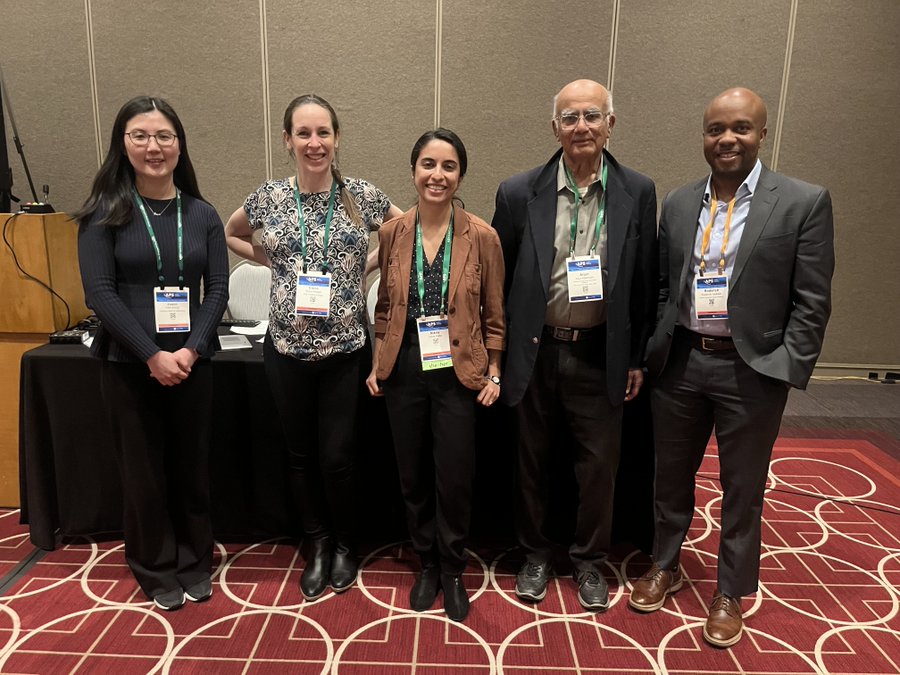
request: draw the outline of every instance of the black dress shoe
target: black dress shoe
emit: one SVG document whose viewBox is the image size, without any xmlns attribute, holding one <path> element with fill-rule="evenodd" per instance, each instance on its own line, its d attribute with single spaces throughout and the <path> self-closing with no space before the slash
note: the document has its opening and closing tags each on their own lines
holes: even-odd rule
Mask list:
<svg viewBox="0 0 900 675">
<path fill-rule="evenodd" d="M 330 578 L 330 584 L 335 593 L 343 592 L 354 585 L 358 575 L 358 563 L 356 558 L 349 546 L 338 543 L 334 550 L 331 563 Z"/>
<path fill-rule="evenodd" d="M 328 587 L 330 579 L 331 561 L 331 541 L 326 537 L 309 541 L 305 568 L 301 576 L 300 586 L 303 596 L 308 600 L 314 600 L 320 597 Z"/>
<path fill-rule="evenodd" d="M 437 595 L 440 583 L 440 569 L 435 565 L 429 565 L 422 568 L 410 593 L 410 605 L 412 609 L 418 612 L 422 612 L 430 609 L 433 605 Z"/>
<path fill-rule="evenodd" d="M 459 622 L 463 621 L 467 616 L 469 609 L 469 599 L 465 588 L 463 584 L 462 575 L 451 575 L 442 573 L 440 577 L 441 586 L 444 594 L 444 607 L 447 615 L 451 620 Z"/>
</svg>

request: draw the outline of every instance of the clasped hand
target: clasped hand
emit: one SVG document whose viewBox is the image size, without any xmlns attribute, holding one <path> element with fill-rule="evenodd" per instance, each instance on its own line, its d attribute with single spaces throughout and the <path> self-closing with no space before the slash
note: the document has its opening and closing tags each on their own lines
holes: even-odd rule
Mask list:
<svg viewBox="0 0 900 675">
<path fill-rule="evenodd" d="M 150 376 L 165 386 L 173 386 L 179 384 L 189 376 L 192 367 L 198 356 L 196 351 L 186 348 L 182 348 L 173 353 L 161 350 L 154 354 L 147 362 L 150 372 Z"/>
</svg>

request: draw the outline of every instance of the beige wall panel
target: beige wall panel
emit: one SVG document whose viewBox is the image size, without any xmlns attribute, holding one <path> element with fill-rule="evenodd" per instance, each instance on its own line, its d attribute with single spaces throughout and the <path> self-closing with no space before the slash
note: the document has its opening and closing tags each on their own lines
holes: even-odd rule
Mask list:
<svg viewBox="0 0 900 675">
<path fill-rule="evenodd" d="M 481 0 L 444 1 L 442 62 L 441 123 L 457 132 L 466 144 L 469 160 L 469 171 L 460 193 L 471 211 L 489 221 L 493 215 L 495 191 L 500 182 L 511 175 L 546 162 L 558 146 L 551 129 L 552 98 L 566 82 L 585 77 L 603 82 L 607 79 L 611 29 L 612 3 L 608 0 L 576 0 L 557 6 L 535 1 L 485 2 Z"/>
<path fill-rule="evenodd" d="M 340 166 L 344 174 L 369 180 L 384 191 L 403 209 L 415 200 L 409 170 L 409 152 L 416 138 L 433 124 L 434 79 L 435 3 L 409 0 L 382 3 L 372 0 L 332 3 L 325 10 L 321 4 L 303 0 L 267 0 L 267 9 L 274 176 L 285 176 L 296 170 L 285 152 L 281 138 L 282 118 L 287 104 L 296 96 L 315 92 L 334 105 L 341 124 Z M 261 173 L 251 187 L 256 187 L 264 177 Z"/>
<path fill-rule="evenodd" d="M 531 0 L 491 3 L 463 0 L 336 2 L 325 9 L 310 0 L 222 0 L 216 3 L 155 2 L 150 9 L 132 1 L 90 0 L 102 152 L 106 152 L 114 114 L 125 100 L 141 92 L 166 96 L 182 115 L 203 192 L 226 218 L 267 175 L 292 172 L 280 139 L 281 115 L 290 98 L 313 90 L 334 102 L 344 127 L 341 161 L 346 174 L 371 179 L 403 207 L 414 201 L 407 156 L 414 140 L 434 123 L 437 92 L 441 123 L 459 132 L 470 150 L 470 170 L 461 193 L 472 211 L 490 220 L 497 183 L 512 174 L 543 162 L 557 146 L 550 129 L 550 98 L 564 83 L 581 76 L 607 80 L 614 0 L 575 0 L 562 9 Z M 822 361 L 899 364 L 897 301 L 900 277 L 890 265 L 900 252 L 892 221 L 900 208 L 900 131 L 894 121 L 900 112 L 899 1 L 889 0 L 849 3 L 832 0 L 800 0 L 777 170 L 830 187 L 835 205 L 838 266 L 835 282 L 835 310 Z M 770 136 L 762 150 L 763 161 L 772 161 L 791 6 L 790 0 L 698 0 L 688 3 L 624 0 L 620 1 L 613 89 L 618 119 L 611 141 L 612 152 L 623 162 L 655 178 L 660 195 L 707 172 L 701 150 L 700 123 L 704 106 L 716 92 L 738 83 L 756 89 L 768 102 Z M 52 204 L 68 212 L 82 204 L 98 165 L 85 1 L 0 0 L 3 21 L 0 53 L 19 128 L 36 184 L 50 183 Z M 10 139 L 16 193 L 29 199 L 27 183 Z M 436 93 L 435 48 L 439 25 L 441 32 L 441 87 Z M 267 40 L 269 76 L 264 75 L 262 44 Z"/>
<path fill-rule="evenodd" d="M 900 4 L 895 0 L 849 3 L 829 0 L 799 5 L 779 167 L 783 172 L 830 188 L 834 205 L 837 266 L 833 290 L 833 313 L 821 362 L 900 364 L 900 277 L 896 265 L 900 255 L 900 239 L 896 222 L 900 207 L 900 128 L 896 122 L 900 116 L 900 44 L 896 35 L 900 21 Z"/>
<path fill-rule="evenodd" d="M 610 143 L 611 152 L 624 163 L 648 175 L 656 181 L 660 202 L 668 191 L 708 174 L 709 169 L 702 156 L 702 114 L 710 99 L 723 90 L 733 86 L 747 86 L 758 92 L 768 103 L 770 132 L 774 129 L 780 93 L 790 5 L 786 0 L 755 0 L 750 11 L 748 3 L 738 0 L 695 0 L 689 3 L 664 3 L 653 0 L 629 0 L 621 4 L 614 88 L 614 101 L 618 119 Z M 766 143 L 760 153 L 761 160 L 769 163 L 772 150 L 771 143 Z"/>
<path fill-rule="evenodd" d="M 114 118 L 121 105 L 133 96 L 147 94 L 162 96 L 172 104 L 185 126 L 190 153 L 202 192 L 224 218 L 241 205 L 243 199 L 265 173 L 264 112 L 258 4 L 234 0 L 220 0 L 214 3 L 187 3 L 174 0 L 158 0 L 152 6 L 114 0 L 92 0 L 92 11 L 102 147 L 105 155 Z"/>
<path fill-rule="evenodd" d="M 83 203 L 88 185 L 96 170 L 96 155 L 84 6 L 82 2 L 60 2 L 56 0 L 1 1 L 2 35 L 0 41 L 0 59 L 20 136 L 39 199 L 43 183 L 51 186 L 50 201 L 57 210 L 71 212 Z M 13 193 L 25 202 L 32 199 L 21 161 L 14 147 L 11 127 L 7 116 L 8 158 L 13 171 Z"/>
</svg>

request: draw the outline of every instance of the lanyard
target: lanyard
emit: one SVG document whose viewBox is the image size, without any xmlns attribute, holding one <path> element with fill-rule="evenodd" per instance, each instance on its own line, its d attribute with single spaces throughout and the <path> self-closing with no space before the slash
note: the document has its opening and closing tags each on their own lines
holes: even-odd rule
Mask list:
<svg viewBox="0 0 900 675">
<path fill-rule="evenodd" d="M 601 179 L 602 195 L 599 203 L 597 216 L 595 222 L 595 234 L 593 243 L 590 250 L 590 255 L 594 257 L 600 238 L 602 225 L 605 220 L 605 214 L 606 208 L 608 167 L 606 162 L 603 162 L 601 173 Z M 582 199 L 580 192 L 574 179 L 567 165 L 563 162 L 567 181 L 575 196 L 576 200 L 570 227 L 570 239 L 569 256 L 574 257 L 577 228 L 579 210 Z"/>
<path fill-rule="evenodd" d="M 715 190 L 713 188 L 709 222 L 704 230 L 701 247 L 699 268 L 700 276 L 704 275 L 706 267 L 706 256 L 709 251 L 711 234 L 715 218 L 718 203 Z M 725 255 L 730 233 L 730 228 L 733 211 L 736 201 L 736 194 L 728 204 L 719 264 L 719 274 L 724 274 L 725 268 Z"/>
<path fill-rule="evenodd" d="M 136 204 L 142 216 L 155 253 L 158 277 L 161 287 L 164 285 L 164 277 L 162 271 L 162 263 L 160 250 L 156 235 L 152 227 L 144 205 L 137 191 L 133 188 L 132 192 Z M 179 287 L 184 287 L 184 276 L 183 233 L 182 212 L 181 191 L 176 188 L 177 229 L 178 266 L 179 272 L 178 277 Z"/>
<path fill-rule="evenodd" d="M 454 219 L 454 213 L 451 209 L 450 220 L 444 240 L 443 253 L 441 298 L 440 316 L 446 315 L 446 304 L 449 282 L 450 261 L 452 252 L 452 242 Z M 422 233 L 418 210 L 416 216 L 416 243 L 415 258 L 417 277 L 417 285 L 421 314 L 425 317 L 425 310 L 424 297 L 425 293 L 424 284 L 424 271 Z"/>
<path fill-rule="evenodd" d="M 302 207 L 302 197 L 298 187 L 299 183 L 299 175 L 294 183 L 294 195 L 296 203 L 298 215 L 298 223 L 301 235 L 301 251 L 303 266 L 303 273 L 305 274 L 307 270 L 307 230 Z M 332 180 L 325 226 L 323 248 L 323 255 L 322 272 L 326 272 L 328 268 L 327 260 L 331 226 L 334 207 L 337 182 Z"/>
</svg>

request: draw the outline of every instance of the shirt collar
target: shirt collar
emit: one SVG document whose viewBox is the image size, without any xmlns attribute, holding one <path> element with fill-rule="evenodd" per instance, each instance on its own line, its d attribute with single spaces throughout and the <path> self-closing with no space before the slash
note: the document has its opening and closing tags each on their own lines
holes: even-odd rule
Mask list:
<svg viewBox="0 0 900 675">
<path fill-rule="evenodd" d="M 751 171 L 739 187 L 735 194 L 736 200 L 745 196 L 752 196 L 755 192 L 761 172 L 761 162 L 758 158 Z M 704 193 L 704 203 L 709 203 L 711 196 L 712 189 L 711 184 L 712 175 L 709 176 Z"/>
<path fill-rule="evenodd" d="M 557 180 L 557 193 L 561 192 L 568 189 L 571 193 L 571 189 L 566 178 L 566 168 L 564 162 L 564 155 L 561 155 L 558 163 Z M 605 159 L 601 152 L 601 158 L 595 178 L 587 188 L 592 188 L 594 184 L 600 184 L 601 182 L 602 170 Z"/>
</svg>

